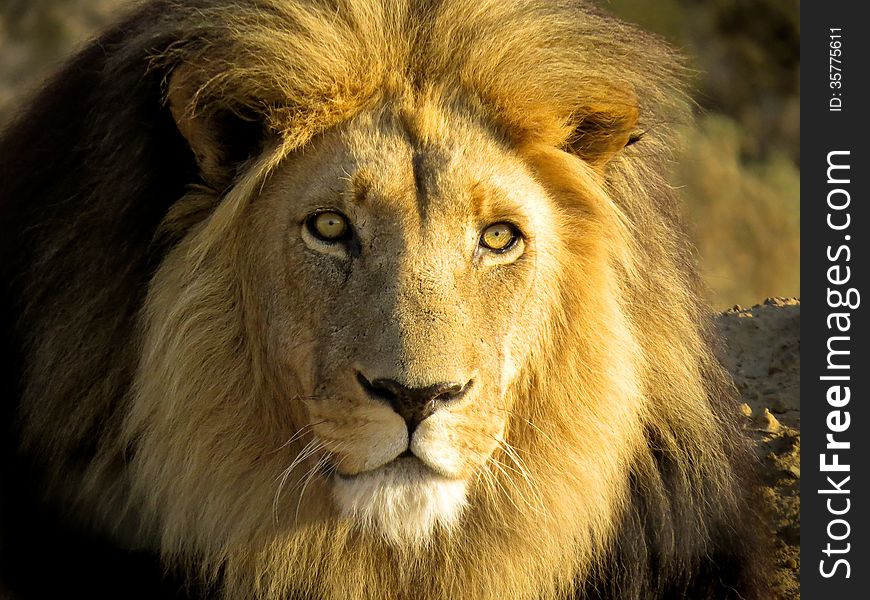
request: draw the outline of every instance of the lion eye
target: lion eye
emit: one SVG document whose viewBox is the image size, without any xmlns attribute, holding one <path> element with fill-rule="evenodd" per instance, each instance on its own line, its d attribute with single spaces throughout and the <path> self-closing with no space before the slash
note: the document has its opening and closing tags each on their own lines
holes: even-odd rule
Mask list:
<svg viewBox="0 0 870 600">
<path fill-rule="evenodd" d="M 314 236 L 323 241 L 330 242 L 338 241 L 344 238 L 347 234 L 349 230 L 349 226 L 348 219 L 340 213 L 333 211 L 325 211 L 311 215 L 308 219 L 306 224 L 309 230 Z"/>
<path fill-rule="evenodd" d="M 506 223 L 496 223 L 486 228 L 482 233 L 480 243 L 485 247 L 493 251 L 498 252 L 506 251 L 514 245 L 518 237 L 518 233 L 514 227 Z"/>
</svg>

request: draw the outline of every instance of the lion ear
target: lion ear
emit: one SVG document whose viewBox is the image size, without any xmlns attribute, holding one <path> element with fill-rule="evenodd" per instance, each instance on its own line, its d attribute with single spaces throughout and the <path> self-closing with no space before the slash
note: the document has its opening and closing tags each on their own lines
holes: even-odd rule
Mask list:
<svg viewBox="0 0 870 600">
<path fill-rule="evenodd" d="M 587 106 L 578 112 L 578 120 L 566 145 L 566 149 L 584 160 L 601 172 L 615 155 L 625 147 L 638 141 L 641 135 L 637 130 L 639 110 L 634 92 L 621 92 L 607 100 Z"/>
<path fill-rule="evenodd" d="M 187 142 L 194 156 L 203 180 L 212 187 L 220 189 L 230 184 L 244 163 L 262 150 L 265 137 L 264 119 L 252 113 L 223 106 L 212 106 L 207 102 L 200 105 L 197 101 L 196 94 L 200 87 L 198 79 L 182 65 L 174 70 L 169 81 L 167 96 L 168 105 L 178 130 Z"/>
</svg>

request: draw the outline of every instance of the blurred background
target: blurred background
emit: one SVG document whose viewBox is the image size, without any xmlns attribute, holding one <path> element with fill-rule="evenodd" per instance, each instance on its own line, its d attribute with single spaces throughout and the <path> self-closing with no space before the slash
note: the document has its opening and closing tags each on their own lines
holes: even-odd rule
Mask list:
<svg viewBox="0 0 870 600">
<path fill-rule="evenodd" d="M 685 133 L 672 179 L 682 195 L 685 216 L 698 249 L 700 265 L 714 307 L 755 304 L 768 296 L 800 296 L 799 196 L 800 112 L 799 85 L 799 0 L 596 0 L 603 8 L 662 36 L 685 54 L 694 73 L 692 84 L 697 110 L 696 124 Z M 10 117 L 15 106 L 72 52 L 109 22 L 131 0 L 0 0 L 0 126 Z"/>
</svg>

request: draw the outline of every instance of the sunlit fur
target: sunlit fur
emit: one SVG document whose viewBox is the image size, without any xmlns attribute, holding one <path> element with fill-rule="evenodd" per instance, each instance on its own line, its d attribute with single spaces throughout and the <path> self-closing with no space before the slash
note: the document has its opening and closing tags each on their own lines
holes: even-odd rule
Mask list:
<svg viewBox="0 0 870 600">
<path fill-rule="evenodd" d="M 135 374 L 82 390 L 68 348 L 79 347 L 95 309 L 83 301 L 64 322 L 48 320 L 28 345 L 22 416 L 22 445 L 60 471 L 67 450 L 90 434 L 108 405 L 122 407 L 103 429 L 93 459 L 76 474 L 76 484 L 57 488 L 94 527 L 129 547 L 146 549 L 216 585 L 230 598 L 279 599 L 291 594 L 329 599 L 527 599 L 567 597 L 570 593 L 647 598 L 685 586 L 745 506 L 735 466 L 745 454 L 729 418 L 730 387 L 708 345 L 705 314 L 664 176 L 673 143 L 671 129 L 688 115 L 677 77 L 679 62 L 661 42 L 576 1 L 218 0 L 156 3 L 124 25 L 122 41 L 112 43 L 105 69 L 158 73 L 164 100 L 197 158 L 204 180 L 171 201 L 147 251 L 165 247 L 142 288 L 146 295 L 122 343 L 135 346 Z M 418 384 L 475 377 L 470 397 L 423 422 L 410 448 L 425 461 L 383 465 L 408 445 L 403 421 L 390 409 L 362 396 L 350 368 L 361 363 Z M 298 204 L 354 195 L 361 188 L 374 208 L 354 225 L 381 236 L 380 261 L 358 283 L 347 260 L 305 245 Z M 524 254 L 514 264 L 486 254 L 474 275 L 464 275 L 453 248 L 465 239 L 455 223 L 472 222 L 482 201 L 509 213 L 517 205 L 529 229 Z M 264 141 L 251 157 L 224 174 L 211 118 L 224 113 L 264 123 Z M 84 426 L 65 429 L 63 401 L 72 392 L 82 399 Z M 419 208 L 420 179 L 427 182 L 431 212 Z M 752 575 L 737 577 L 749 597 Z M 83 345 L 120 343 L 111 336 Z"/>
</svg>

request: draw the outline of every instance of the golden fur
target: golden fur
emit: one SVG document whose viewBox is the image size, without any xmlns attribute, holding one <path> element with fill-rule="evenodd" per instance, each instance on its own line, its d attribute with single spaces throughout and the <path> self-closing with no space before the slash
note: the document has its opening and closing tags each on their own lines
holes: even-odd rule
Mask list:
<svg viewBox="0 0 870 600">
<path fill-rule="evenodd" d="M 202 179 L 168 210 L 156 238 L 170 245 L 150 279 L 138 326 L 141 354 L 116 439 L 104 440 L 75 500 L 84 514 L 129 546 L 159 551 L 168 565 L 183 565 L 234 597 L 408 598 L 525 599 L 563 597 L 606 570 L 639 488 L 651 506 L 671 504 L 675 485 L 687 504 L 700 507 L 686 522 L 698 549 L 709 543 L 706 503 L 729 515 L 740 508 L 731 463 L 738 444 L 714 405 L 726 381 L 705 340 L 705 319 L 663 175 L 673 142 L 671 128 L 688 113 L 676 77 L 680 64 L 662 43 L 575 1 L 246 0 L 242 2 L 165 2 L 147 27 L 134 28 L 111 60 L 121 65 L 142 48 L 152 48 L 149 70 L 165 73 L 166 105 L 195 156 Z M 356 368 L 418 384 L 475 379 L 472 393 L 421 423 L 411 448 L 435 471 L 366 475 L 399 453 L 404 422 L 390 409 L 362 394 L 352 374 Z M 305 238 L 304 218 L 325 207 L 345 212 L 362 239 L 358 259 Z M 509 220 L 524 233 L 522 253 L 508 258 L 474 252 L 478 227 Z M 232 165 L 221 126 L 229 118 L 263 127 L 263 138 L 250 157 Z M 31 445 L 42 430 L 31 398 L 24 427 Z M 370 486 L 339 493 L 336 472 Z M 123 478 L 116 477 L 119 453 L 130 462 Z M 659 471 L 661 454 L 675 467 L 666 477 Z"/>
</svg>

